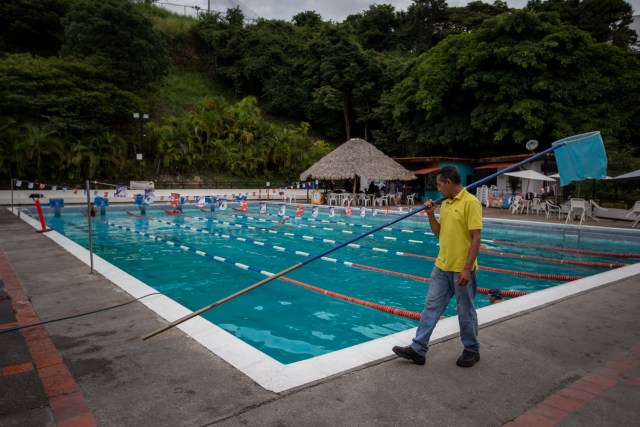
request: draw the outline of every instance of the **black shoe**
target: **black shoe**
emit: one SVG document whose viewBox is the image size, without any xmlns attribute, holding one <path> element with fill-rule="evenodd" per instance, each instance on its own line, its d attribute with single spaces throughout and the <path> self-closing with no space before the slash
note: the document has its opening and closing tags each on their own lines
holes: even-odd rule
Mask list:
<svg viewBox="0 0 640 427">
<path fill-rule="evenodd" d="M 405 359 L 412 360 L 416 364 L 421 365 L 425 365 L 425 357 L 418 354 L 411 346 L 403 347 L 397 346 L 393 346 L 392 351 L 397 355 Z"/>
<path fill-rule="evenodd" d="M 457 360 L 457 365 L 461 367 L 470 367 L 474 366 L 474 364 L 480 360 L 480 356 L 479 353 L 464 350 L 462 354 Z"/>
</svg>

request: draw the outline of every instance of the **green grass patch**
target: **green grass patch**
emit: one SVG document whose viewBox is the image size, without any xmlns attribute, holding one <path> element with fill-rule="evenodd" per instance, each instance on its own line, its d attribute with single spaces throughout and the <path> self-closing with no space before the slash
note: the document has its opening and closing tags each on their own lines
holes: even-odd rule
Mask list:
<svg viewBox="0 0 640 427">
<path fill-rule="evenodd" d="M 160 84 L 150 100 L 153 105 L 153 109 L 159 117 L 180 116 L 192 109 L 194 105 L 201 101 L 206 96 L 228 97 L 228 92 L 222 85 L 207 78 L 204 74 L 195 72 L 186 72 L 172 67 L 167 75 Z"/>
</svg>

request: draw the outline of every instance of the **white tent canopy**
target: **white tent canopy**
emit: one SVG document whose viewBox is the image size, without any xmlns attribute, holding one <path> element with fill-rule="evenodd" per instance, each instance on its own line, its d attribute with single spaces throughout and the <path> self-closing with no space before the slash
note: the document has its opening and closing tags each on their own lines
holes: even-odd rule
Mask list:
<svg viewBox="0 0 640 427">
<path fill-rule="evenodd" d="M 508 172 L 504 175 L 511 176 L 526 179 L 544 181 L 555 181 L 555 178 L 545 175 L 533 170 L 522 170 L 524 171 Z"/>
<path fill-rule="evenodd" d="M 557 173 L 549 176 L 549 177 L 554 178 L 558 178 L 560 177 L 559 173 Z M 620 177 L 612 178 L 612 177 L 607 175 L 604 179 L 603 177 L 604 180 L 614 179 L 618 179 Z M 640 173 L 640 170 L 636 172 Z"/>
<path fill-rule="evenodd" d="M 638 169 L 638 170 L 626 173 L 622 175 L 620 175 L 612 179 L 627 179 L 640 178 L 640 169 Z"/>
</svg>

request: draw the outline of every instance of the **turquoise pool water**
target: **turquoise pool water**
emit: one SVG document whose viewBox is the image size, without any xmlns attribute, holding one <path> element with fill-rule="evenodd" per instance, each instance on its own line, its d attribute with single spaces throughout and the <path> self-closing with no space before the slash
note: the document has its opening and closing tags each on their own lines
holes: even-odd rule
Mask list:
<svg viewBox="0 0 640 427">
<path fill-rule="evenodd" d="M 303 218 L 293 218 L 282 226 L 276 226 L 278 206 L 270 206 L 266 215 L 226 211 L 213 214 L 186 208 L 184 214 L 193 216 L 171 216 L 160 210 L 146 210 L 146 220 L 130 216 L 124 211 L 108 210 L 103 222 L 93 221 L 93 247 L 96 254 L 188 308 L 196 310 L 261 280 L 265 277 L 257 272 L 239 268 L 231 263 L 240 263 L 253 269 L 276 273 L 306 259 L 295 251 L 317 254 L 370 228 L 386 223 L 389 218 L 356 215 L 330 217 L 323 210 L 315 219 L 307 212 Z M 279 280 L 274 281 L 202 315 L 207 319 L 282 363 L 295 362 L 381 337 L 416 326 L 417 321 L 339 299 Z M 437 243 L 423 219 L 417 215 L 358 241 L 359 248 L 346 247 L 330 254 L 337 262 L 318 260 L 287 275 L 297 281 L 354 298 L 415 312 L 422 310 L 428 284 L 421 279 L 429 276 L 438 248 Z M 572 249 L 633 255 L 640 253 L 640 242 L 568 236 L 558 233 L 543 233 L 526 230 L 488 227 L 483 230 L 483 251 L 478 258 L 481 266 L 534 276 L 548 274 L 570 277 L 583 277 L 606 271 L 602 267 L 556 264 L 549 260 L 608 263 L 633 263 L 638 259 L 564 252 L 553 249 Z M 496 286 L 504 290 L 532 292 L 568 281 L 481 270 L 479 274 L 479 286 L 485 288 Z M 47 213 L 47 226 L 88 248 L 87 221 L 81 212 L 64 212 L 59 218 Z M 477 294 L 477 307 L 489 304 L 484 294 Z M 455 315 L 455 302 L 451 302 L 444 315 Z M 351 262 L 373 269 L 369 270 L 344 265 Z M 508 255 L 521 255 L 534 258 L 517 258 Z M 180 243 L 182 249 L 166 242 Z M 543 249 L 524 245 L 543 245 Z M 200 256 L 193 251 L 200 251 L 208 256 Z M 227 262 L 213 261 L 214 256 Z"/>
</svg>

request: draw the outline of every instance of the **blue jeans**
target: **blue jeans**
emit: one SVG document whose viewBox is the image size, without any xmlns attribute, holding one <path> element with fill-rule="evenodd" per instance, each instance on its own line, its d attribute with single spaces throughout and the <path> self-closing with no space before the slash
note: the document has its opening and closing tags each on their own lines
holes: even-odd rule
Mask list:
<svg viewBox="0 0 640 427">
<path fill-rule="evenodd" d="M 474 302 L 477 289 L 477 282 L 476 271 L 472 271 L 469 284 L 465 286 L 459 286 L 455 283 L 459 273 L 455 272 L 447 272 L 435 267 L 430 275 L 430 284 L 426 299 L 425 307 L 422 313 L 416 334 L 411 346 L 417 353 L 424 356 L 427 352 L 430 337 L 438 321 L 444 312 L 454 294 L 456 298 L 461 340 L 465 350 L 478 353 L 480 346 L 478 339 L 478 322 Z"/>
</svg>

